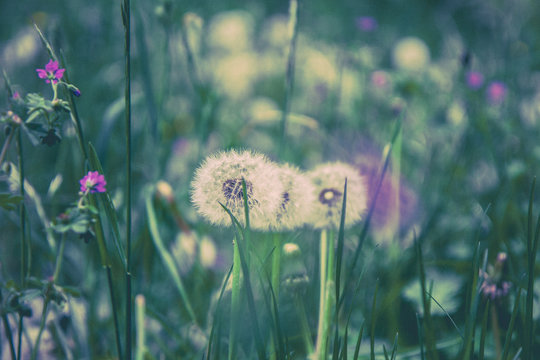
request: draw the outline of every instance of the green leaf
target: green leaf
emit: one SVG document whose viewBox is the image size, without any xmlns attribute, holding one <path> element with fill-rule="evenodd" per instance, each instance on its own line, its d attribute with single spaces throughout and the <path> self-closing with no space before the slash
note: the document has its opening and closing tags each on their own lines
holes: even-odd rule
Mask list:
<svg viewBox="0 0 540 360">
<path fill-rule="evenodd" d="M 23 200 L 23 197 L 18 195 L 14 195 L 10 193 L 0 193 L 0 207 L 4 208 L 6 210 L 11 211 L 16 209 L 18 204 Z"/>
</svg>

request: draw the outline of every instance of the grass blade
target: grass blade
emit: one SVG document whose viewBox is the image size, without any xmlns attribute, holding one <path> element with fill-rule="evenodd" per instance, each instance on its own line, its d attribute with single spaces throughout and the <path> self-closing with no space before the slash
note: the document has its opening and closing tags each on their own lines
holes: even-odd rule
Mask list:
<svg viewBox="0 0 540 360">
<path fill-rule="evenodd" d="M 501 360 L 507 360 L 510 349 L 510 344 L 514 328 L 515 321 L 520 305 L 520 301 L 521 293 L 522 289 L 520 288 L 516 297 L 514 306 L 510 321 L 508 327 L 506 335 L 505 342 L 503 350 L 503 353 L 501 357 Z"/>
<path fill-rule="evenodd" d="M 164 244 L 158 229 L 158 225 L 153 203 L 152 198 L 154 193 L 153 189 L 147 188 L 145 197 L 147 217 L 148 217 L 148 224 L 151 238 L 156 248 L 169 275 L 172 279 L 183 301 L 189 316 L 193 323 L 197 324 L 197 320 L 190 301 L 175 263 L 171 255 L 167 250 Z"/>
<path fill-rule="evenodd" d="M 353 360 L 357 360 L 359 356 L 359 353 L 362 339 L 364 328 L 365 322 L 363 322 L 361 327 L 360 330 L 355 347 L 355 351 L 353 356 Z"/>
<path fill-rule="evenodd" d="M 264 346 L 260 332 L 256 308 L 250 279 L 250 275 L 243 242 L 246 241 L 245 235 L 250 233 L 248 227 L 246 233 L 243 232 L 238 221 L 230 211 L 229 209 L 222 204 L 220 204 L 229 215 L 234 226 L 235 233 L 237 234 L 238 254 L 244 279 L 244 283 L 247 297 L 248 305 L 254 330 L 254 335 L 255 343 L 258 355 L 261 359 L 266 358 Z M 244 206 L 246 218 L 246 228 L 249 224 L 249 211 L 247 203 L 247 193 L 245 180 L 242 179 L 244 202 Z"/>
<path fill-rule="evenodd" d="M 113 234 L 113 240 L 120 259 L 126 270 L 127 268 L 127 262 L 125 252 L 120 240 L 120 236 L 118 220 L 115 208 L 111 198 L 108 192 L 95 194 L 98 195 L 99 202 L 104 210 Z M 95 149 L 92 143 L 88 143 L 89 151 L 89 159 L 91 168 L 97 171 L 101 174 L 105 174 Z"/>
</svg>

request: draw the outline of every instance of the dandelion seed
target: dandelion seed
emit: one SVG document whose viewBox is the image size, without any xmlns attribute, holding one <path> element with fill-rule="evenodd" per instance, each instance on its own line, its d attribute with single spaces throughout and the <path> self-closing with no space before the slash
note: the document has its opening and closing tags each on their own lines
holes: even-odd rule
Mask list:
<svg viewBox="0 0 540 360">
<path fill-rule="evenodd" d="M 98 173 L 98 171 L 89 171 L 87 175 L 83 177 L 80 181 L 80 186 L 81 184 L 80 191 L 83 193 L 88 193 L 104 192 L 106 191 L 105 187 L 107 183 L 106 182 L 104 176 Z"/>
<path fill-rule="evenodd" d="M 314 195 L 315 191 L 314 187 L 310 180 L 297 168 L 286 164 L 279 167 L 279 177 L 284 187 L 284 191 L 281 196 L 281 203 L 279 208 L 275 217 L 275 222 L 270 226 L 276 230 L 291 230 L 304 225 L 306 219 L 311 205 L 316 199 Z"/>
<path fill-rule="evenodd" d="M 367 208 L 367 194 L 366 185 L 364 179 L 355 168 L 347 164 L 338 162 L 321 165 L 312 170 L 307 174 L 315 187 L 314 195 L 316 199 L 311 206 L 311 214 L 308 222 L 315 228 L 319 229 L 339 227 L 341 216 L 345 179 L 347 179 L 347 193 L 345 227 L 348 227 L 361 220 Z"/>
<path fill-rule="evenodd" d="M 242 188 L 242 178 L 246 184 L 247 203 L 250 213 L 250 224 L 252 228 L 264 230 L 270 227 L 282 201 L 283 185 L 279 178 L 278 166 L 269 161 L 265 156 L 248 151 L 238 152 L 232 150 L 227 152 L 222 152 L 207 158 L 197 170 L 191 185 L 192 189 L 192 201 L 200 214 L 209 221 L 217 225 L 231 225 L 231 220 L 226 211 L 221 207 L 220 203 L 227 207 L 243 226 L 245 225 L 244 206 L 244 200 Z"/>
<path fill-rule="evenodd" d="M 65 69 L 59 69 L 58 65 L 58 61 L 53 61 L 52 59 L 45 65 L 45 69 L 36 69 L 39 78 L 46 79 L 46 83 L 50 83 L 52 81 L 53 84 L 57 84 L 58 82 L 63 76 Z"/>
</svg>

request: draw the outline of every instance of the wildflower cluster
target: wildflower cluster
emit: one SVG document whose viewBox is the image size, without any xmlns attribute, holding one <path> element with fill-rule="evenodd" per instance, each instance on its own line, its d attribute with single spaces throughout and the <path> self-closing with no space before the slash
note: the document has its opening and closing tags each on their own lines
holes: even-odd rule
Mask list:
<svg viewBox="0 0 540 360">
<path fill-rule="evenodd" d="M 496 261 L 494 265 L 489 265 L 487 271 L 480 270 L 480 277 L 483 281 L 480 288 L 480 292 L 487 298 L 493 301 L 494 300 L 499 299 L 507 295 L 511 286 L 510 282 L 502 280 L 503 271 L 507 258 L 506 253 L 499 253 L 497 256 Z"/>
<path fill-rule="evenodd" d="M 77 233 L 86 243 L 94 237 L 93 227 L 98 212 L 97 208 L 89 201 L 89 194 L 105 192 L 106 182 L 104 176 L 95 171 L 90 171 L 79 181 L 80 185 L 79 201 L 67 210 L 58 216 L 54 225 L 54 229 L 59 233 L 64 233 L 71 231 Z"/>
<path fill-rule="evenodd" d="M 344 163 L 329 163 L 321 165 L 308 172 L 302 172 L 297 168 L 288 164 L 279 164 L 269 161 L 265 156 L 248 151 L 238 152 L 233 150 L 208 157 L 196 171 L 192 184 L 192 200 L 199 213 L 212 223 L 219 225 L 230 225 L 230 217 L 220 204 L 226 207 L 245 226 L 243 184 L 245 183 L 246 202 L 249 209 L 251 227 L 260 230 L 290 230 L 307 225 L 317 229 L 330 228 L 337 228 L 340 222 L 345 180 L 347 180 L 346 225 L 348 227 L 361 220 L 367 206 L 367 192 L 363 178 L 355 168 Z"/>
<path fill-rule="evenodd" d="M 62 123 L 62 114 L 71 112 L 71 110 L 69 102 L 59 97 L 58 89 L 61 84 L 75 96 L 80 96 L 81 92 L 77 87 L 64 81 L 65 69 L 60 67 L 58 61 L 51 60 L 42 68 L 36 69 L 37 76 L 51 86 L 53 94 L 51 99 L 47 99 L 39 93 L 29 93 L 23 97 L 20 92 L 12 90 L 8 83 L 8 89 L 10 94 L 9 101 L 11 109 L 0 116 L 0 123 L 4 123 L 9 128 L 16 128 L 23 126 L 27 135 L 35 146 L 40 143 L 51 147 L 61 141 L 60 130 Z"/>
</svg>

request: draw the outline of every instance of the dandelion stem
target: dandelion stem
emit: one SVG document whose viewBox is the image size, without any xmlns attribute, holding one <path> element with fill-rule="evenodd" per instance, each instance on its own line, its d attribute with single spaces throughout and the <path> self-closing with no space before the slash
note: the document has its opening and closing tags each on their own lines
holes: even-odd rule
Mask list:
<svg viewBox="0 0 540 360">
<path fill-rule="evenodd" d="M 326 292 L 327 271 L 328 249 L 328 238 L 327 229 L 322 229 L 320 236 L 320 270 L 319 268 L 320 276 L 319 309 L 317 338 L 315 352 L 315 358 L 322 358 L 323 354 L 321 352 L 323 344 L 321 343 L 326 340 L 322 338 L 323 334 L 323 330 L 325 314 Z"/>
<path fill-rule="evenodd" d="M 238 315 L 240 307 L 240 270 L 241 272 L 240 256 L 236 237 L 233 241 L 233 265 L 231 297 L 231 304 L 230 325 L 229 340 L 228 359 L 231 360 L 236 359 L 237 339 L 237 322 L 233 319 L 238 319 Z"/>
</svg>

